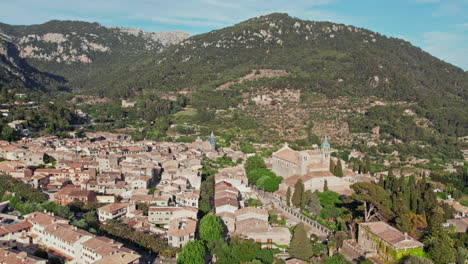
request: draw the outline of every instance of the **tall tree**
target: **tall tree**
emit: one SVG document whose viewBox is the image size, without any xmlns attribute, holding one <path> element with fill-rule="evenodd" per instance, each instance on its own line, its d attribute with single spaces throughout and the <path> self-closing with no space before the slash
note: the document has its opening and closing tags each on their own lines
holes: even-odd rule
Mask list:
<svg viewBox="0 0 468 264">
<path fill-rule="evenodd" d="M 189 241 L 182 249 L 178 256 L 177 260 L 177 264 L 204 264 L 205 262 L 206 249 L 203 242 L 198 240 L 194 240 L 196 241 Z"/>
<path fill-rule="evenodd" d="M 454 247 L 454 243 L 441 224 L 445 221 L 443 209 L 437 206 L 433 211 L 429 219 L 429 226 L 427 234 L 429 234 L 425 237 L 424 241 L 427 248 L 427 252 L 431 259 L 436 263 L 451 263 L 455 262 L 456 258 L 456 250 Z"/>
<path fill-rule="evenodd" d="M 306 261 L 307 261 L 312 257 L 313 253 L 312 246 L 310 242 L 310 240 L 307 236 L 307 233 L 304 227 L 304 225 L 301 221 L 295 228 L 293 237 L 291 241 L 289 250 L 288 250 L 291 257 L 300 259 Z"/>
<path fill-rule="evenodd" d="M 318 216 L 319 215 L 322 208 L 318 195 L 315 193 L 313 193 L 311 197 L 306 206 L 306 209 L 313 214 Z"/>
<path fill-rule="evenodd" d="M 337 164 L 335 167 L 335 171 L 334 172 L 335 176 L 339 177 L 343 177 L 343 174 L 342 163 L 340 159 L 338 159 Z"/>
<path fill-rule="evenodd" d="M 389 196 L 387 192 L 381 187 L 375 184 L 367 182 L 361 182 L 352 185 L 351 188 L 356 192 L 352 195 L 353 199 L 354 199 L 363 203 L 362 209 L 364 212 L 364 218 L 365 222 L 370 221 L 376 217 L 381 218 L 383 217 L 388 219 L 394 216 L 391 210 L 391 201 Z"/>
<path fill-rule="evenodd" d="M 223 232 L 223 228 L 220 220 L 219 217 L 213 214 L 208 214 L 203 217 L 200 222 L 199 231 L 200 238 L 208 243 L 211 242 L 218 240 L 223 237 L 222 236 Z"/>
<path fill-rule="evenodd" d="M 333 160 L 331 158 L 330 160 L 329 171 L 334 174 L 335 170 L 335 164 Z"/>
<path fill-rule="evenodd" d="M 303 191 L 303 195 L 301 201 L 301 209 L 304 209 L 311 199 L 313 195 L 314 194 L 310 191 L 312 190 L 307 190 L 309 191 Z"/>
<path fill-rule="evenodd" d="M 298 179 L 294 187 L 295 188 L 292 199 L 292 204 L 297 207 L 300 207 L 304 190 L 304 185 L 301 179 Z"/>
<path fill-rule="evenodd" d="M 289 186 L 288 186 L 286 194 L 286 202 L 287 206 L 290 206 L 291 200 L 291 190 Z"/>
<path fill-rule="evenodd" d="M 365 161 L 364 172 L 365 173 L 370 173 L 371 171 L 371 163 L 369 157 L 366 157 Z"/>
</svg>

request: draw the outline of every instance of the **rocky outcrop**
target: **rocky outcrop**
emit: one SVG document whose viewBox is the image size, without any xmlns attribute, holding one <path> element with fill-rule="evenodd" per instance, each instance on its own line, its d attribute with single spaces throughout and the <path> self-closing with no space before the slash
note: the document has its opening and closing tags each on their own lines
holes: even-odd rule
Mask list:
<svg viewBox="0 0 468 264">
<path fill-rule="evenodd" d="M 155 33 L 153 32 L 146 32 L 140 29 L 136 29 L 117 27 L 108 27 L 102 26 L 96 23 L 90 23 L 75 21 L 51 21 L 41 25 L 23 26 L 11 26 L 0 23 L 0 32 L 4 37 L 17 44 L 21 58 L 56 63 L 74 64 L 72 63 L 88 64 L 101 61 L 108 61 L 111 56 L 124 58 L 139 52 L 150 50 L 155 50 L 159 51 L 171 45 L 178 43 L 191 36 L 189 34 L 179 31 Z"/>
</svg>

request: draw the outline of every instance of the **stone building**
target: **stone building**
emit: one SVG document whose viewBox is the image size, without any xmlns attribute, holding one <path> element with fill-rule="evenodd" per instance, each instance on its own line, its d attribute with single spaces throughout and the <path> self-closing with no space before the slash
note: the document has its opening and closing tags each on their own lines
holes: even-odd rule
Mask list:
<svg viewBox="0 0 468 264">
<path fill-rule="evenodd" d="M 424 256 L 424 244 L 391 226 L 384 222 L 381 221 L 377 222 L 367 222 L 359 224 L 358 241 L 358 246 L 362 249 L 365 256 L 371 258 L 377 258 L 385 263 L 396 263 L 405 256 L 411 255 L 420 257 Z"/>
<path fill-rule="evenodd" d="M 272 171 L 276 173 L 279 176 L 286 178 L 293 175 L 297 175 L 301 176 L 309 174 L 310 172 L 328 170 L 330 165 L 330 157 L 331 149 L 327 137 L 325 137 L 320 150 L 312 150 L 296 151 L 290 148 L 286 142 L 284 147 L 274 153 L 272 157 Z"/>
</svg>

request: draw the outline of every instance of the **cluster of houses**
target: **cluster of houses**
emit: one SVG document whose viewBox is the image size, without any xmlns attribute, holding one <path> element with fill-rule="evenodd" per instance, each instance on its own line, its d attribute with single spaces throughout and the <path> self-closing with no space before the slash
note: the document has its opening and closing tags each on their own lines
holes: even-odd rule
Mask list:
<svg viewBox="0 0 468 264">
<path fill-rule="evenodd" d="M 215 212 L 224 224 L 230 236 L 239 236 L 254 240 L 266 247 L 275 247 L 288 246 L 291 239 L 291 234 L 287 227 L 271 226 L 269 222 L 269 212 L 265 209 L 245 206 L 245 199 L 251 196 L 251 191 L 248 185 L 248 180 L 243 168 L 238 166 L 222 169 L 215 176 L 215 191 L 214 195 L 215 201 Z"/>
<path fill-rule="evenodd" d="M 216 139 L 213 134 L 205 141 L 198 139 L 191 144 L 145 141 L 133 142 L 128 135 L 103 133 L 86 133 L 84 138 L 60 139 L 56 137 L 27 138 L 13 143 L 0 141 L 0 157 L 6 161 L 0 161 L 0 171 L 37 188 L 48 194 L 51 201 L 61 205 L 97 203 L 106 204 L 97 209 L 99 221 L 104 224 L 109 220 L 118 220 L 134 229 L 165 238 L 168 244 L 173 247 L 182 247 L 189 241 L 194 239 L 198 221 L 198 204 L 200 196 L 202 159 L 206 157 L 214 159 L 226 155 L 234 160 L 245 158 L 243 153 L 227 148 L 216 149 Z M 37 213 L 27 219 L 28 229 L 18 234 L 29 241 L 28 245 L 39 245 L 72 263 L 76 259 L 90 263 L 132 263 L 139 258 L 131 259 L 133 252 L 121 253 L 122 245 L 104 238 L 97 237 L 68 225 L 66 221 L 53 216 L 41 213 Z M 88 251 L 97 248 L 99 243 L 108 254 L 104 256 Z M 8 235 L 6 241 L 22 241 Z M 74 241 L 63 240 L 59 235 L 66 235 Z M 42 221 L 36 223 L 36 219 L 48 219 Z M 54 230 L 48 228 L 53 223 Z M 13 256 L 14 252 L 8 255 Z"/>
<path fill-rule="evenodd" d="M 98 236 L 77 228 L 69 224 L 69 220 L 67 220 L 49 213 L 37 212 L 23 216 L 25 220 L 5 227 L 0 227 L 0 250 L 4 253 L 0 258 L 0 263 L 46 263 L 46 261 L 32 256 L 31 253 L 35 252 L 39 247 L 45 248 L 47 253 L 61 258 L 69 263 L 78 263 L 88 264 L 92 263 L 99 264 L 115 263 L 120 264 L 130 264 L 139 263 L 140 255 L 133 251 L 123 246 L 123 244 L 102 236 Z"/>
<path fill-rule="evenodd" d="M 0 157 L 6 161 L 0 161 L 0 171 L 47 193 L 51 201 L 61 205 L 98 203 L 102 204 L 97 210 L 99 220 L 103 225 L 117 219 L 133 229 L 165 238 L 170 246 L 180 248 L 195 238 L 198 222 L 198 212 L 202 181 L 202 159 L 226 156 L 235 161 L 247 157 L 241 152 L 226 148 L 216 148 L 216 139 L 213 134 L 205 141 L 198 139 L 193 143 L 153 142 L 148 140 L 133 142 L 127 134 L 97 133 L 86 133 L 83 138 L 60 139 L 56 137 L 27 138 L 13 143 L 0 141 Z M 140 255 L 111 239 L 94 235 L 70 225 L 68 220 L 47 213 L 37 212 L 24 216 L 24 220 L 0 227 L 0 263 L 45 263 L 45 261 L 29 254 L 38 248 L 45 248 L 49 254 L 61 257 L 71 263 L 139 263 Z M 269 223 L 270 212 L 263 208 L 250 207 L 246 201 L 257 196 L 257 191 L 252 189 L 242 164 L 221 169 L 214 177 L 214 212 L 221 219 L 228 236 L 239 236 L 252 239 L 264 247 L 285 250 L 291 241 L 291 233 L 287 227 Z M 368 175 L 357 175 L 343 163 L 343 177 L 337 177 L 330 172 L 330 160 L 341 161 L 330 156 L 332 150 L 326 137 L 320 149 L 301 151 L 292 150 L 287 144 L 265 160 L 268 168 L 284 179 L 274 197 L 285 200 L 288 187 L 293 193 L 296 182 L 301 179 L 306 190 L 323 191 L 325 186 L 341 194 L 351 194 L 350 184 L 372 180 Z M 372 258 L 385 263 L 391 263 L 405 255 L 423 255 L 423 244 L 383 222 L 360 223 L 357 238 L 344 241 L 343 252 Z M 455 222 L 449 223 L 466 232 L 466 207 Z M 13 246 L 22 252 L 14 251 Z"/>
</svg>

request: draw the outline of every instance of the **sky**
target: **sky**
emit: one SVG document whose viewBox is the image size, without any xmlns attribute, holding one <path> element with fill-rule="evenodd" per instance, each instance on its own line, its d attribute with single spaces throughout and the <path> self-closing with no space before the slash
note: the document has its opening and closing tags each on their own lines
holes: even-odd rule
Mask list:
<svg viewBox="0 0 468 264">
<path fill-rule="evenodd" d="M 155 32 L 178 30 L 185 31 L 193 35 L 233 25 L 250 18 L 275 12 L 287 13 L 301 19 L 320 21 L 327 21 L 366 28 L 385 35 L 404 39 L 445 61 L 468 70 L 468 0 L 230 0 L 94 0 L 0 0 L 0 22 L 16 25 L 40 24 L 53 19 L 64 20 L 79 20 L 98 23 L 108 26 L 132 27 Z"/>
</svg>

